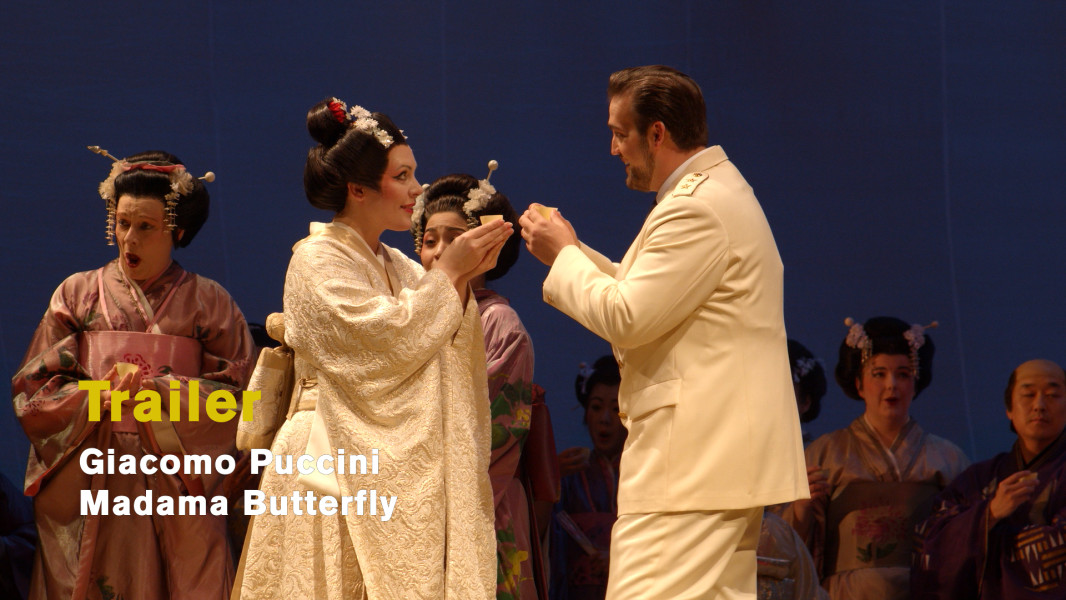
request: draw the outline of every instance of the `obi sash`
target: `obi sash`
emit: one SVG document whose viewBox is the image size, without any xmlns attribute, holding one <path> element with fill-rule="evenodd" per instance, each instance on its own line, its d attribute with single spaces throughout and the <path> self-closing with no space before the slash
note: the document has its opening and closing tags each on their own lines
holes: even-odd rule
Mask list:
<svg viewBox="0 0 1066 600">
<path fill-rule="evenodd" d="M 201 343 L 196 339 L 180 336 L 139 332 L 100 330 L 78 333 L 79 361 L 93 379 L 102 380 L 107 372 L 117 361 L 135 364 L 140 367 L 142 378 L 167 375 L 181 377 L 199 377 L 202 357 Z M 173 425 L 169 420 L 141 423 L 146 445 L 159 454 L 184 455 L 185 450 Z M 123 407 L 122 420 L 112 424 L 112 432 L 123 433 L 139 433 L 132 402 Z M 203 486 L 198 475 L 179 473 L 189 492 L 195 495 L 203 495 Z M 159 393 L 165 395 L 166 389 Z"/>
<path fill-rule="evenodd" d="M 101 379 L 116 362 L 134 363 L 140 366 L 142 377 L 150 377 L 170 375 L 190 377 L 199 377 L 201 372 L 202 347 L 200 342 L 193 338 L 162 334 L 127 331 L 96 330 L 78 333 L 79 361 L 93 379 Z"/>
<path fill-rule="evenodd" d="M 931 513 L 933 501 L 941 487 L 931 482 L 882 482 L 860 481 L 848 483 L 841 493 L 830 500 L 827 514 L 824 570 L 823 577 L 850 570 L 877 567 L 910 567 L 914 527 Z"/>
<path fill-rule="evenodd" d="M 142 377 L 171 376 L 200 377 L 202 350 L 200 341 L 189 337 L 127 331 L 96 330 L 78 333 L 78 361 L 94 380 L 101 380 L 117 361 L 139 365 Z M 113 432 L 136 432 L 136 427 L 132 407 L 123 411 L 123 421 L 114 425 Z"/>
</svg>

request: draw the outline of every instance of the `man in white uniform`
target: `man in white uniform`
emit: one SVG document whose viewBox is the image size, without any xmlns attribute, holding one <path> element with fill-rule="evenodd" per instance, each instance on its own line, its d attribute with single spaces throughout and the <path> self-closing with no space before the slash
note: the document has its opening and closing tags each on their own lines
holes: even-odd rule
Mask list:
<svg viewBox="0 0 1066 600">
<path fill-rule="evenodd" d="M 555 211 L 544 218 L 533 205 L 520 220 L 529 251 L 551 268 L 543 286 L 545 300 L 611 343 L 621 368 L 620 415 L 630 433 L 621 459 L 617 522 L 612 532 L 608 599 L 756 598 L 756 552 L 763 506 L 809 497 L 801 436 L 789 366 L 783 316 L 783 268 L 770 228 L 752 189 L 718 146 L 707 147 L 706 108 L 698 85 L 686 75 L 666 66 L 634 67 L 612 74 L 608 90 L 611 151 L 625 162 L 628 188 L 657 192 L 657 202 L 621 263 L 614 263 L 579 242 L 570 224 Z"/>
</svg>

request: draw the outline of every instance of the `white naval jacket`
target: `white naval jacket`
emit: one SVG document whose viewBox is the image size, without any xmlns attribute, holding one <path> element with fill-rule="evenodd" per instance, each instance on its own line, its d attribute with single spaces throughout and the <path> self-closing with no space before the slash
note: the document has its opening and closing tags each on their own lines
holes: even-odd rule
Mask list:
<svg viewBox="0 0 1066 600">
<path fill-rule="evenodd" d="M 751 508 L 809 497 L 798 413 L 790 373 L 783 316 L 783 267 L 769 225 L 753 191 L 719 146 L 712 146 L 695 157 L 684 175 L 653 209 L 621 263 L 615 264 L 587 247 L 566 246 L 558 256 L 543 285 L 544 300 L 611 343 L 621 368 L 620 415 L 629 432 L 621 460 L 618 502 L 619 514 Z"/>
</svg>

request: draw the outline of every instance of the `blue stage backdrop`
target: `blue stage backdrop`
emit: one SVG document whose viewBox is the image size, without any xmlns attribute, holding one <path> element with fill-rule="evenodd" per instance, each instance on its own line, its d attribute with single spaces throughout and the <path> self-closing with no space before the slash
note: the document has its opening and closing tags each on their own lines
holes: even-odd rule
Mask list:
<svg viewBox="0 0 1066 600">
<path fill-rule="evenodd" d="M 0 9 L 0 174 L 2 271 L 8 291 L 0 297 L 0 366 L 12 376 L 55 287 L 70 273 L 96 268 L 116 255 L 104 242 L 104 209 L 95 189 L 110 165 L 84 148 L 98 144 L 121 156 L 152 148 L 169 149 L 196 171 L 214 170 L 211 218 L 191 246 L 175 253 L 185 267 L 223 283 L 252 322 L 278 310 L 291 245 L 306 233 L 307 222 L 331 217 L 308 206 L 301 189 L 302 168 L 311 140 L 303 124 L 306 108 L 331 95 L 389 114 L 409 135 L 423 182 L 456 170 L 483 177 L 488 159 L 500 161 L 492 182 L 521 209 L 533 201 L 558 206 L 588 244 L 619 260 L 638 229 L 653 197 L 625 189 L 623 165 L 609 153 L 605 92 L 607 75 L 621 67 L 665 63 L 692 74 L 707 97 L 711 143 L 722 145 L 753 186 L 773 228 L 785 266 L 787 329 L 833 368 L 846 317 L 897 315 L 911 322 L 938 321 L 934 383 L 916 402 L 912 413 L 928 430 L 956 442 L 975 460 L 987 457 L 1012 443 L 1000 396 L 1011 367 L 1034 356 L 1066 362 L 1062 231 L 1066 182 L 1066 3 L 1049 0 L 754 2 L 749 0 L 637 2 L 237 2 L 232 0 L 104 3 L 7 0 Z M 536 381 L 546 388 L 559 447 L 588 443 L 572 388 L 578 364 L 609 352 L 608 345 L 541 301 L 540 285 L 547 269 L 526 253 L 499 286 L 523 318 L 536 346 Z M 2 471 L 17 482 L 22 479 L 28 443 L 8 408 L 0 419 Z M 844 426 L 862 411 L 831 382 L 815 435 Z M 410 236 L 390 233 L 385 241 L 413 254 Z"/>
</svg>

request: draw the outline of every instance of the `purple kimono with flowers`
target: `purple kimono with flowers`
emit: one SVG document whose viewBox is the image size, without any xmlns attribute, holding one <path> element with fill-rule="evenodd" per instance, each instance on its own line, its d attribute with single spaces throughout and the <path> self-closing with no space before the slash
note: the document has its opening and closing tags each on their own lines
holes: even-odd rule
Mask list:
<svg viewBox="0 0 1066 600">
<path fill-rule="evenodd" d="M 912 577 L 912 597 L 918 600 L 948 599 L 1013 600 L 1066 598 L 1066 434 L 1061 434 L 1058 440 L 1027 464 L 1016 444 L 1012 451 L 973 465 L 956 479 L 937 499 L 934 513 L 918 527 L 919 540 Z M 989 507 L 1000 481 L 1022 469 L 1037 473 L 1039 483 L 1031 499 L 994 525 L 989 525 Z"/>
<path fill-rule="evenodd" d="M 485 338 L 489 397 L 491 404 L 492 426 L 491 460 L 489 472 L 494 498 L 498 569 L 496 600 L 529 600 L 538 598 L 533 574 L 531 511 L 519 474 L 522 447 L 529 431 L 532 405 L 533 347 L 529 336 L 517 314 L 505 298 L 488 289 L 480 289 L 475 291 Z"/>
<path fill-rule="evenodd" d="M 127 279 L 115 260 L 98 270 L 71 275 L 56 290 L 12 384 L 14 411 L 31 443 L 25 483 L 26 494 L 33 496 L 39 539 L 29 598 L 62 600 L 90 598 L 108 600 L 227 599 L 234 574 L 227 541 L 225 515 L 154 515 L 159 497 L 206 496 L 208 508 L 222 481 L 218 471 L 198 477 L 136 473 L 88 474 L 82 470 L 78 458 L 89 448 L 139 458 L 174 445 L 165 443 L 157 432 L 175 435 L 186 454 L 218 455 L 234 453 L 236 418 L 220 424 L 204 416 L 206 396 L 219 389 L 239 394 L 249 374 L 255 349 L 242 313 L 225 290 L 214 281 L 185 272 L 175 261 L 143 291 Z M 115 332 L 150 332 L 175 342 L 174 348 L 199 348 L 199 356 L 177 355 L 181 362 L 201 365 L 198 373 L 181 373 L 150 353 L 118 348 L 115 357 L 142 368 L 142 387 L 151 386 L 164 396 L 162 425 L 132 421 L 133 402 L 123 403 L 124 421 L 112 423 L 104 412 L 102 421 L 88 421 L 87 392 L 79 390 L 78 381 L 102 377 L 103 373 L 89 373 L 87 342 Z M 133 499 L 151 494 L 150 515 L 82 514 L 81 492 L 85 490 Z M 170 382 L 179 380 L 181 421 L 169 421 Z M 193 380 L 199 384 L 200 419 L 188 420 L 188 388 Z"/>
<path fill-rule="evenodd" d="M 861 415 L 847 427 L 819 437 L 805 451 L 807 466 L 817 465 L 828 471 L 829 495 L 818 502 L 813 500 L 814 524 L 806 531 L 798 527 L 794 504 L 786 508 L 782 517 L 794 527 L 808 546 L 822 581 L 831 599 L 875 598 L 882 600 L 908 600 L 913 527 L 930 513 L 933 498 L 967 467 L 968 460 L 960 449 L 949 441 L 927 433 L 912 419 L 903 428 L 891 447 L 886 447 Z"/>
</svg>

